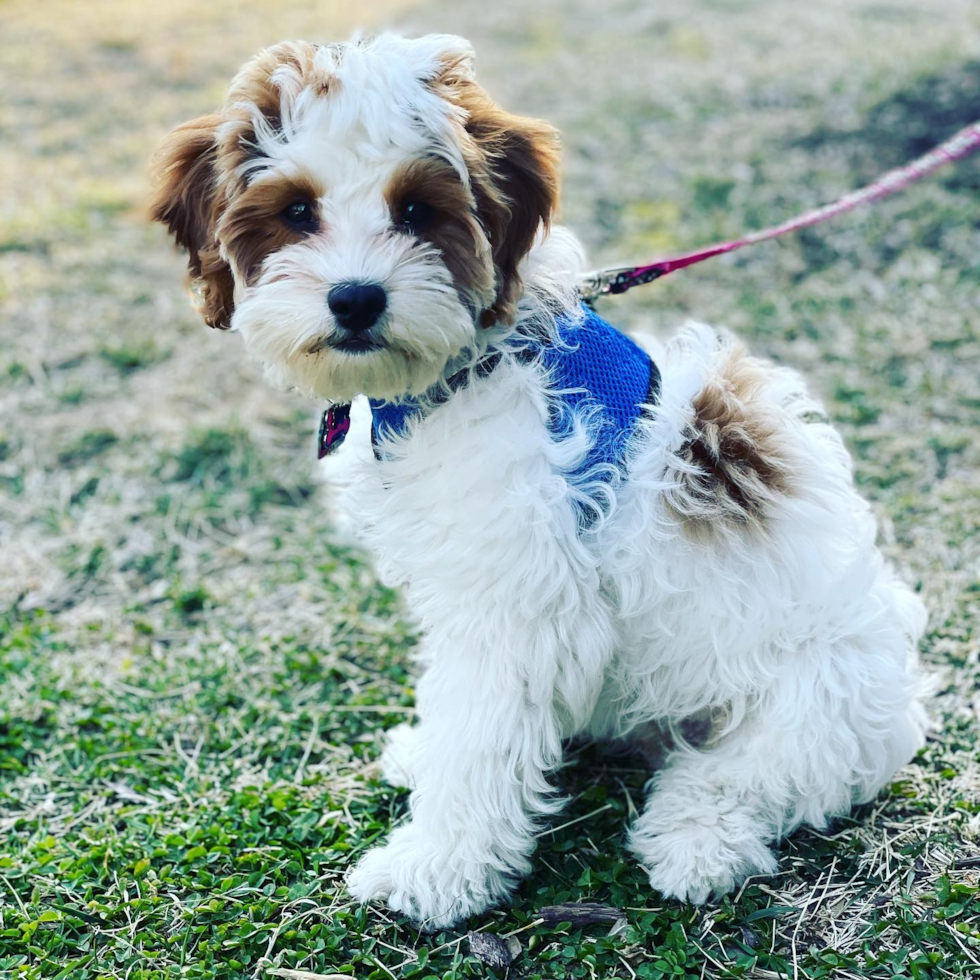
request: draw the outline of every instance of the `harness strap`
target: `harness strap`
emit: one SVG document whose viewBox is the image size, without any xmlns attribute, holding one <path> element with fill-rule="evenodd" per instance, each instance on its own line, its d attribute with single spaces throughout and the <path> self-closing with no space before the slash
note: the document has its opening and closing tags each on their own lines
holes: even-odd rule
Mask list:
<svg viewBox="0 0 980 980">
<path fill-rule="evenodd" d="M 447 380 L 448 391 L 440 389 L 438 398 L 428 398 L 425 405 L 418 404 L 410 408 L 402 405 L 372 401 L 372 422 L 371 437 L 372 449 L 376 460 L 383 460 L 380 431 L 381 427 L 392 420 L 391 416 L 379 419 L 379 415 L 384 407 L 393 414 L 396 409 L 398 420 L 393 429 L 397 434 L 409 417 L 425 418 L 433 409 L 445 403 L 452 394 L 466 387 L 469 379 L 469 370 L 464 370 L 456 373 Z M 648 358 L 649 370 L 645 398 L 643 404 L 646 410 L 658 404 L 660 399 L 662 379 L 660 370 L 652 358 Z M 479 361 L 472 371 L 480 379 L 488 377 L 496 368 L 502 359 L 501 352 L 495 350 Z M 549 428 L 564 434 L 567 430 L 566 421 L 552 404 Z M 538 352 L 528 348 L 522 348 L 514 353 L 521 362 L 530 363 L 538 356 Z M 630 433 L 617 433 L 616 435 L 625 439 Z"/>
<path fill-rule="evenodd" d="M 460 370 L 448 378 L 444 385 L 439 385 L 426 394 L 423 402 L 409 398 L 399 404 L 370 398 L 372 414 L 371 443 L 375 457 L 379 461 L 383 458 L 380 449 L 383 427 L 395 435 L 402 431 L 409 418 L 415 417 L 424 418 L 435 408 L 445 403 L 453 394 L 467 386 L 471 373 L 481 379 L 490 375 L 499 364 L 503 356 L 501 351 L 494 349 L 485 354 L 473 367 Z M 535 354 L 526 348 L 515 352 L 519 360 L 530 361 Z"/>
</svg>

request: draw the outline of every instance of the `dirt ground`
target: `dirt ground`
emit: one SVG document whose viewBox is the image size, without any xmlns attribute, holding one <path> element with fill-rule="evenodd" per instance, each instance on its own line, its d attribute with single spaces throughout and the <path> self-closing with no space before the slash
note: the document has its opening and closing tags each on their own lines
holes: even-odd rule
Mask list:
<svg viewBox="0 0 980 980">
<path fill-rule="evenodd" d="M 475 43 L 481 81 L 506 106 L 556 122 L 566 145 L 562 219 L 584 238 L 596 265 L 649 258 L 765 226 L 841 194 L 980 118 L 980 6 L 970 0 L 753 0 L 504 2 L 374 0 L 369 3 L 9 0 L 0 3 L 0 841 L 0 977 L 326 977 L 492 976 L 458 931 L 428 937 L 383 912 L 352 907 L 341 882 L 348 861 L 405 813 L 405 798 L 380 784 L 373 766 L 383 729 L 411 714 L 411 626 L 394 595 L 377 584 L 364 558 L 332 524 L 329 487 L 318 480 L 312 443 L 317 407 L 267 387 L 234 335 L 206 330 L 191 310 L 182 284 L 184 261 L 145 216 L 148 159 L 168 128 L 216 106 L 237 66 L 259 47 L 289 37 L 337 41 L 357 27 L 462 33 Z M 675 275 L 600 308 L 613 322 L 667 333 L 688 316 L 732 326 L 757 352 L 805 371 L 855 454 L 855 477 L 880 518 L 882 546 L 931 609 L 923 656 L 935 676 L 934 735 L 885 795 L 825 832 L 801 831 L 781 847 L 781 872 L 704 911 L 662 901 L 625 857 L 621 830 L 641 796 L 645 773 L 578 753 L 560 777 L 572 823 L 543 837 L 535 872 L 508 907 L 470 925 L 521 942 L 511 977 L 980 976 L 980 761 L 977 754 L 980 584 L 980 160 L 971 160 L 869 211 Z M 586 899 L 626 909 L 627 925 L 616 934 L 539 923 L 540 907 Z"/>
</svg>

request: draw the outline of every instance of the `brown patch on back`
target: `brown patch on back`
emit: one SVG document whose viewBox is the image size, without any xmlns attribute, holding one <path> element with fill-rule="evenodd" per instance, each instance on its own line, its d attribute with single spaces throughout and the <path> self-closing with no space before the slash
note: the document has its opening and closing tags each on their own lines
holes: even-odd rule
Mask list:
<svg viewBox="0 0 980 980">
<path fill-rule="evenodd" d="M 442 96 L 466 111 L 464 151 L 480 218 L 490 243 L 497 274 L 497 297 L 483 315 L 483 325 L 488 326 L 498 321 L 513 322 L 522 288 L 517 266 L 531 248 L 539 226 L 547 228 L 558 201 L 559 187 L 559 140 L 557 130 L 543 121 L 511 114 L 500 108 L 473 79 L 464 62 L 449 61 L 433 88 Z"/>
<path fill-rule="evenodd" d="M 792 493 L 792 465 L 780 434 L 785 424 L 780 408 L 765 394 L 766 364 L 748 356 L 740 346 L 732 349 L 692 402 L 691 434 L 675 455 L 678 465 L 672 471 L 678 485 L 665 493 L 668 508 L 681 520 L 686 530 L 700 536 L 715 529 L 742 528 L 764 530 L 771 505 L 780 496 Z"/>
<path fill-rule="evenodd" d="M 445 264 L 453 277 L 454 285 L 464 301 L 477 308 L 494 293 L 494 280 L 489 246 L 477 216 L 477 207 L 473 193 L 463 183 L 454 168 L 443 159 L 429 157 L 408 162 L 395 172 L 385 190 L 385 196 L 394 225 L 399 223 L 404 205 L 410 201 L 422 202 L 432 208 L 432 218 L 420 234 L 420 238 L 438 248 Z"/>
</svg>

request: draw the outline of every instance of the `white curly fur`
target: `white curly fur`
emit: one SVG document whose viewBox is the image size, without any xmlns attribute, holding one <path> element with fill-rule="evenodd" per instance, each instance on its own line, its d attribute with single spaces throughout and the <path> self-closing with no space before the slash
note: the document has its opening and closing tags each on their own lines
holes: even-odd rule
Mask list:
<svg viewBox="0 0 980 980">
<path fill-rule="evenodd" d="M 477 377 L 372 455 L 364 403 L 356 406 L 353 433 L 330 469 L 387 582 L 401 587 L 423 630 L 417 725 L 395 728 L 381 765 L 390 782 L 411 787 L 411 820 L 362 858 L 349 877 L 350 893 L 363 902 L 378 900 L 434 929 L 498 904 L 529 867 L 537 830 L 562 806 L 550 782 L 571 737 L 635 738 L 653 725 L 680 731 L 684 719 L 712 717 L 713 730 L 699 746 L 676 737 L 629 837 L 630 847 L 664 896 L 701 902 L 777 865 L 770 845 L 804 822 L 817 827 L 877 793 L 922 744 L 925 721 L 919 702 L 916 644 L 926 618 L 919 602 L 895 577 L 876 548 L 874 518 L 853 487 L 848 453 L 795 372 L 748 360 L 727 334 L 689 323 L 668 346 L 649 345 L 662 374 L 662 393 L 631 442 L 625 476 L 608 481 L 576 474 L 595 434 L 586 417 L 560 442 L 549 431 L 549 381 L 539 365 L 506 354 L 486 377 Z M 323 185 L 324 232 L 270 254 L 254 283 L 236 274 L 236 326 L 273 376 L 324 399 L 418 391 L 512 333 L 553 330 L 556 317 L 574 312 L 581 249 L 562 228 L 541 236 L 521 268 L 524 287 L 516 324 L 485 329 L 456 289 L 437 249 L 392 230 L 383 190 L 397 164 L 425 152 L 448 157 L 466 181 L 460 113 L 428 88 L 441 63 L 468 62 L 469 45 L 451 37 L 410 42 L 384 38 L 317 54 L 332 74 L 329 98 L 283 74 L 279 131 L 254 127 L 263 152 L 254 179 L 279 179 L 301 165 Z M 309 341 L 334 336 L 324 297 L 333 282 L 366 277 L 385 285 L 390 300 L 375 353 L 351 355 L 328 347 L 311 353 Z M 705 472 L 692 449 L 699 437 L 718 455 L 719 473 Z M 582 506 L 592 506 L 592 521 L 581 527 Z M 758 452 L 757 466 L 738 456 Z"/>
<path fill-rule="evenodd" d="M 435 929 L 498 903 L 528 867 L 536 831 L 559 806 L 548 777 L 561 763 L 563 741 L 575 735 L 626 738 L 653 722 L 672 725 L 708 709 L 720 709 L 726 720 L 699 749 L 678 741 L 650 786 L 648 804 L 630 832 L 629 845 L 663 895 L 699 902 L 732 889 L 747 876 L 776 870 L 770 845 L 804 822 L 817 827 L 877 793 L 922 744 L 925 719 L 917 699 L 916 644 L 926 618 L 918 600 L 897 581 L 875 547 L 874 518 L 853 487 L 848 456 L 832 428 L 808 417 L 817 408 L 795 372 L 772 369 L 765 395 L 795 462 L 798 493 L 771 502 L 765 530 L 690 536 L 664 501 L 677 484 L 674 453 L 686 437 L 693 399 L 728 356 L 732 339 L 692 323 L 656 357 L 663 373 L 663 400 L 644 428 L 611 509 L 584 535 L 576 526 L 576 490 L 565 478 L 586 445 L 555 444 L 547 427 L 546 391 L 534 367 L 510 363 L 471 385 L 400 438 L 386 443 L 386 461 L 376 462 L 366 444 L 352 448 L 331 475 L 348 486 L 347 503 L 389 583 L 402 586 L 424 629 L 416 727 L 398 726 L 382 759 L 384 776 L 395 786 L 412 786 L 411 821 L 363 859 L 349 878 L 350 892 L 363 901 L 379 899 Z"/>
</svg>

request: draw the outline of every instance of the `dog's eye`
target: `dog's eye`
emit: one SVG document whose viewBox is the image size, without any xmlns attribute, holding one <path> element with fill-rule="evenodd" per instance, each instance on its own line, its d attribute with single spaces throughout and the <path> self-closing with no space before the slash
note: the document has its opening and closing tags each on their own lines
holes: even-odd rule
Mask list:
<svg viewBox="0 0 980 980">
<path fill-rule="evenodd" d="M 287 206 L 281 213 L 283 220 L 289 225 L 302 230 L 311 229 L 315 224 L 315 218 L 313 208 L 309 202 L 301 201 L 296 201 Z"/>
<path fill-rule="evenodd" d="M 400 224 L 408 231 L 416 232 L 425 228 L 432 219 L 434 212 L 431 206 L 421 201 L 410 200 L 403 203 L 400 213 Z"/>
</svg>

